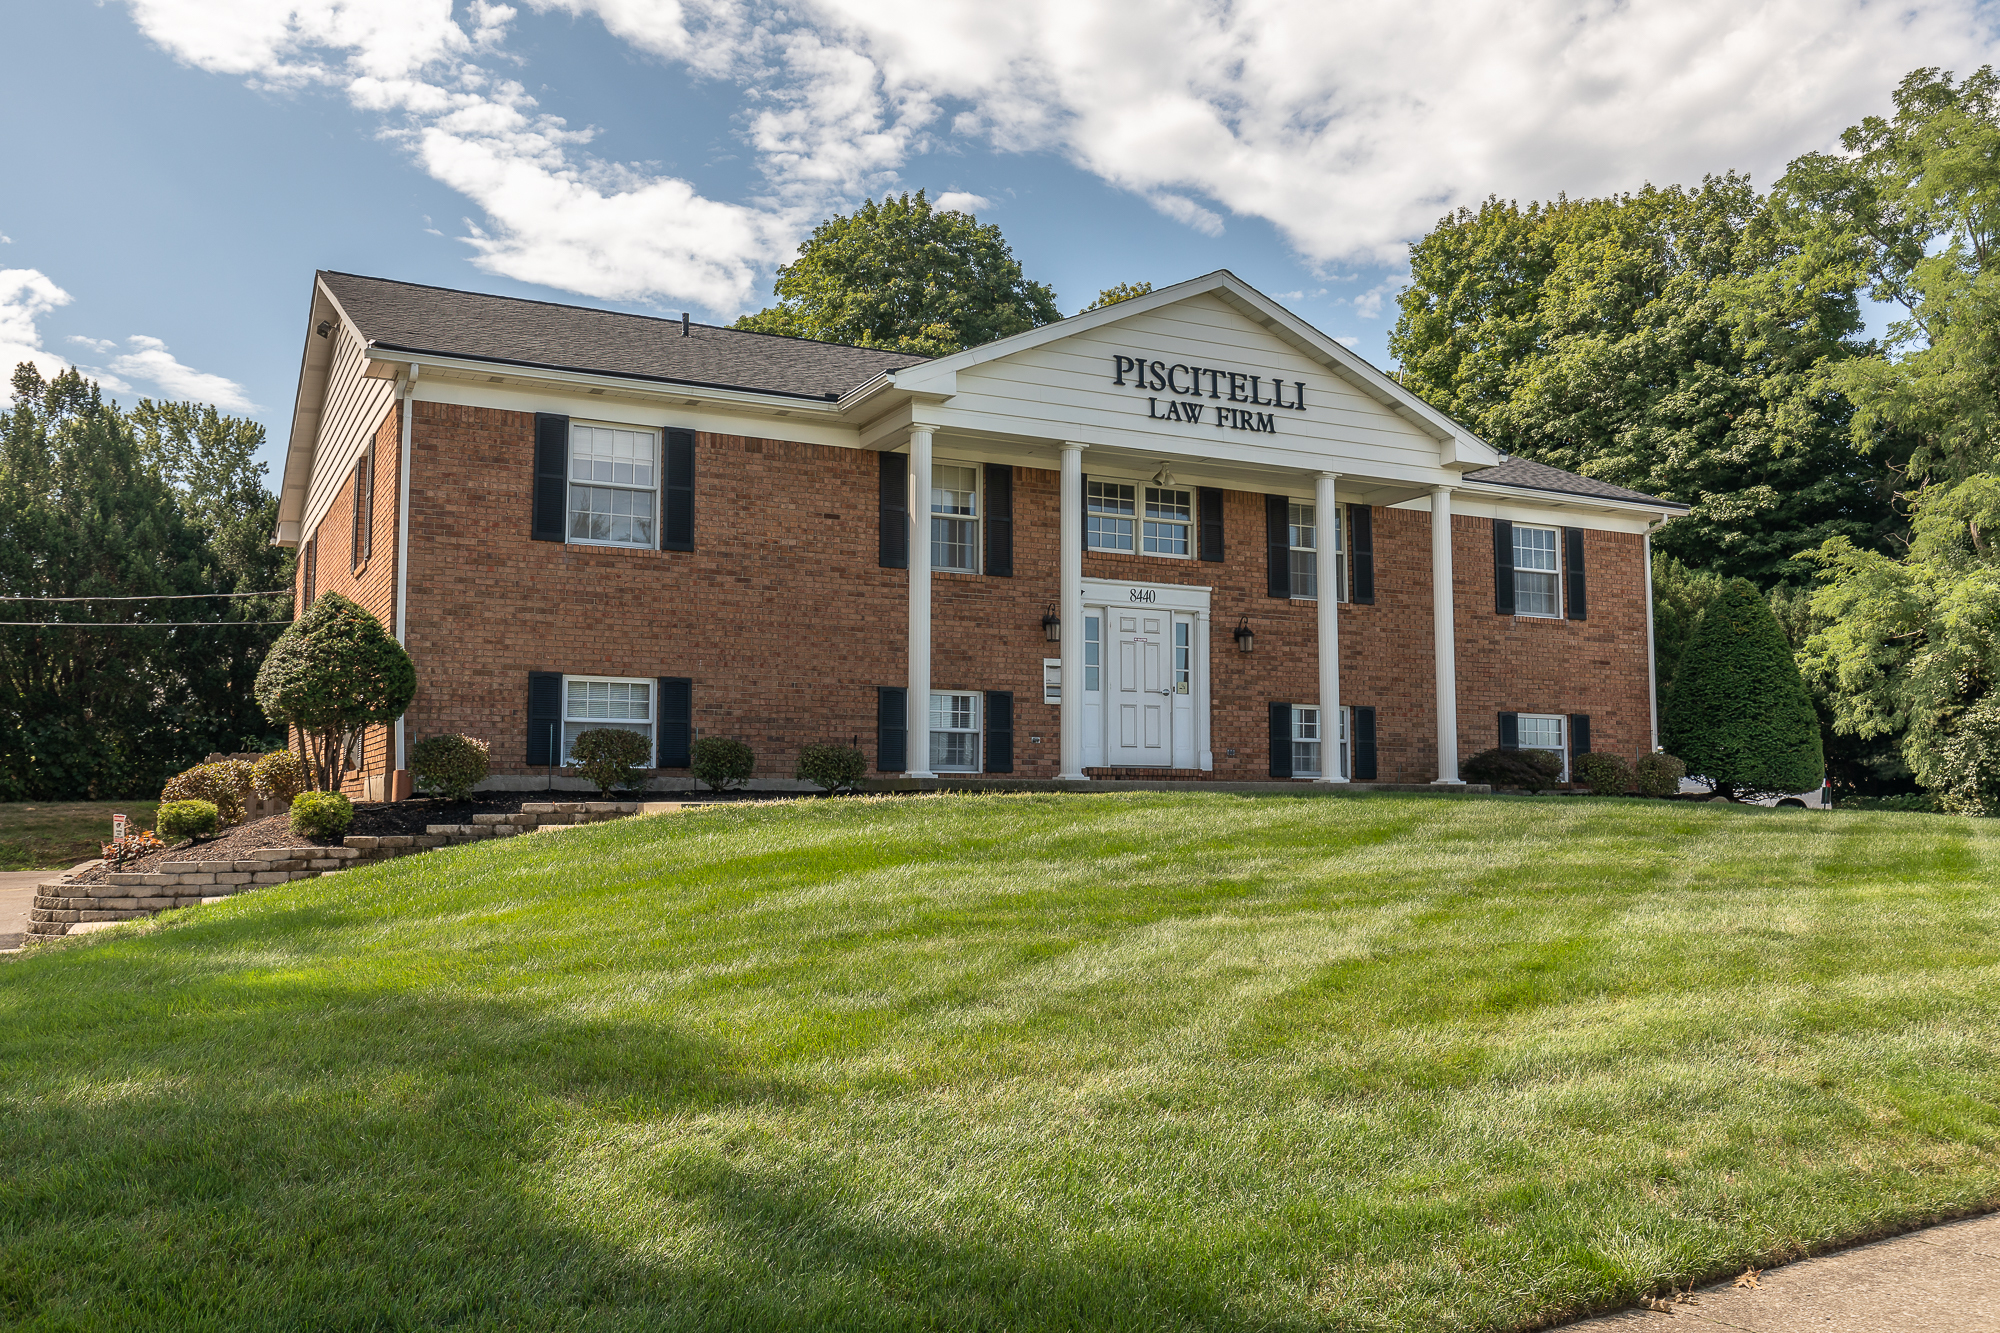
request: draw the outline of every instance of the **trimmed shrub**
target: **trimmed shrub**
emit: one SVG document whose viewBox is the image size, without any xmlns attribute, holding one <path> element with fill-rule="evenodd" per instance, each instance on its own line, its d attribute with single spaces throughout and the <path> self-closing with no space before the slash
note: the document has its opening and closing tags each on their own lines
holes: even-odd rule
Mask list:
<svg viewBox="0 0 2000 1333">
<path fill-rule="evenodd" d="M 207 801 L 216 807 L 221 824 L 232 825 L 241 822 L 244 812 L 244 800 L 252 789 L 253 764 L 242 760 L 225 760 L 195 766 L 171 778 L 160 793 L 162 802 Z"/>
<path fill-rule="evenodd" d="M 1496 747 L 1472 756 L 1461 765 L 1461 777 L 1470 782 L 1485 783 L 1497 788 L 1517 788 L 1538 792 L 1555 787 L 1561 770 L 1561 760 L 1550 751 Z"/>
<path fill-rule="evenodd" d="M 352 824 L 354 812 L 349 797 L 337 792 L 305 792 L 295 797 L 291 805 L 290 828 L 293 833 L 309 837 L 326 838 L 342 836 Z"/>
<path fill-rule="evenodd" d="M 160 836 L 169 839 L 185 838 L 195 841 L 216 836 L 220 827 L 219 811 L 214 803 L 206 800 L 176 800 L 163 803 L 158 807 L 156 818 L 156 830 Z"/>
<path fill-rule="evenodd" d="M 1619 756 L 1607 753 L 1589 752 L 1575 758 L 1572 763 L 1572 781 L 1599 795 L 1623 795 L 1634 788 L 1634 775 L 1631 767 Z"/>
<path fill-rule="evenodd" d="M 1640 794 L 1652 797 L 1667 797 L 1676 794 L 1687 771 L 1686 763 L 1673 755 L 1662 751 L 1642 756 L 1634 767 L 1634 779 Z"/>
<path fill-rule="evenodd" d="M 741 741 L 717 737 L 706 737 L 696 742 L 692 749 L 690 767 L 693 776 L 714 790 L 725 791 L 740 787 L 753 775 L 756 758 L 750 746 Z"/>
<path fill-rule="evenodd" d="M 251 788 L 264 799 L 289 802 L 309 787 L 310 781 L 304 764 L 297 755 L 287 749 L 278 749 L 267 753 L 252 765 Z"/>
<path fill-rule="evenodd" d="M 1694 630 L 1665 703 L 1661 738 L 1668 749 L 1685 760 L 1690 773 L 1730 800 L 1810 791 L 1822 785 L 1824 766 L 1820 723 L 1790 648 L 1766 598 L 1744 579 L 1730 579 L 1708 604 Z"/>
<path fill-rule="evenodd" d="M 572 765 L 582 776 L 596 785 L 601 795 L 608 797 L 616 790 L 636 788 L 642 783 L 641 766 L 650 756 L 650 745 L 646 737 L 636 732 L 614 728 L 586 730 L 577 736 L 572 747 Z"/>
<path fill-rule="evenodd" d="M 1854 811 L 1880 811 L 1922 813 L 1938 813 L 1938 801 L 1930 793 L 1905 793 L 1888 796 L 1836 796 L 1835 803 L 1836 809 Z"/>
<path fill-rule="evenodd" d="M 298 728 L 309 752 L 312 784 L 325 791 L 336 790 L 340 783 L 343 746 L 348 737 L 363 726 L 390 722 L 403 714 L 414 695 L 416 680 L 412 660 L 376 617 L 346 597 L 330 592 L 321 594 L 280 636 L 260 667 L 254 686 L 257 702 L 270 721 Z"/>
<path fill-rule="evenodd" d="M 797 779 L 814 783 L 831 793 L 850 789 L 867 773 L 867 761 L 862 751 L 851 746 L 836 744 L 810 744 L 801 749 L 795 773 Z"/>
<path fill-rule="evenodd" d="M 419 790 L 455 800 L 462 799 L 489 774 L 489 746 L 487 742 L 465 735 L 442 734 L 424 738 L 415 745 L 411 753 L 410 770 Z"/>
</svg>

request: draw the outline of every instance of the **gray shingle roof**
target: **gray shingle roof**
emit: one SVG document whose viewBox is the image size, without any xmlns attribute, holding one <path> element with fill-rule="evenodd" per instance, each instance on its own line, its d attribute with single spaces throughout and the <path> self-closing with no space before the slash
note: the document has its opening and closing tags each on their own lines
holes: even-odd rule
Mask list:
<svg viewBox="0 0 2000 1333">
<path fill-rule="evenodd" d="M 1464 480 L 1538 491 L 1573 495 L 1581 497 L 1616 500 L 1682 509 L 1686 506 L 1519 457 L 1507 457 L 1500 465 L 1463 473 Z"/>
<path fill-rule="evenodd" d="M 426 352 L 479 360 L 822 399 L 836 397 L 884 372 L 924 361 L 924 357 L 695 324 L 683 338 L 681 321 L 537 301 L 481 294 L 322 270 L 318 275 L 367 340 L 389 351 Z"/>
</svg>

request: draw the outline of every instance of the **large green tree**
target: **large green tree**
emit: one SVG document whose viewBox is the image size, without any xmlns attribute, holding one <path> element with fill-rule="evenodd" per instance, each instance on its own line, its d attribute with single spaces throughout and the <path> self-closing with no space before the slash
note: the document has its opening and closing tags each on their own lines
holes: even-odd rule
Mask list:
<svg viewBox="0 0 2000 1333">
<path fill-rule="evenodd" d="M 1657 547 L 1695 567 L 1768 585 L 1811 577 L 1797 554 L 1836 535 L 1875 548 L 1896 525 L 1884 466 L 1859 454 L 1850 434 L 1850 408 L 1823 380 L 1824 366 L 1865 354 L 1852 251 L 1816 248 L 1785 224 L 1742 176 L 1708 177 L 1699 188 L 1653 188 L 1607 198 L 1518 205 L 1497 200 L 1447 217 L 1412 248 L 1412 274 L 1390 342 L 1403 382 L 1507 451 L 1691 505 L 1692 512 L 1660 530 Z"/>
<path fill-rule="evenodd" d="M 1056 321 L 1060 316 L 1052 289 L 1027 279 L 996 225 L 980 225 L 972 215 L 952 210 L 937 211 L 922 191 L 867 201 L 850 216 L 836 216 L 821 223 L 801 246 L 796 261 L 778 270 L 775 285 L 777 304 L 737 320 L 736 328 L 934 356 L 948 354 Z"/>
<path fill-rule="evenodd" d="M 48 381 L 26 364 L 15 370 L 11 409 L 0 413 L 0 593 L 6 621 L 64 623 L 0 628 L 0 799 L 155 795 L 167 777 L 215 750 L 233 750 L 272 733 L 250 697 L 254 670 L 278 630 L 248 622 L 286 617 L 286 599 L 221 599 L 207 594 L 283 587 L 289 580 L 289 555 L 268 549 L 270 498 L 248 453 L 262 437 L 257 426 L 218 416 L 205 428 L 201 412 L 186 405 L 143 405 L 137 413 L 123 413 L 73 370 Z M 227 434 L 240 455 L 233 465 L 212 457 L 210 443 Z M 176 413 L 195 423 L 177 445 Z M 183 463 L 166 467 L 161 450 L 180 449 Z M 187 629 L 167 623 L 221 622 Z"/>
</svg>

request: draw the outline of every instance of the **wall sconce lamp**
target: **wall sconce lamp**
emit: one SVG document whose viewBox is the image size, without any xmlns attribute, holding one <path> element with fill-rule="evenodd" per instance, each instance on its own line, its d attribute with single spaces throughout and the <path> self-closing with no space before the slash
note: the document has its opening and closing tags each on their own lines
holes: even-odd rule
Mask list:
<svg viewBox="0 0 2000 1333">
<path fill-rule="evenodd" d="M 1050 603 L 1041 621 L 1045 634 L 1045 638 L 1050 642 L 1060 642 L 1061 636 L 1061 621 L 1055 603 Z"/>
<path fill-rule="evenodd" d="M 332 326 L 332 321 L 322 319 L 316 326 L 315 331 L 317 335 L 323 338 L 327 338 L 331 332 Z"/>
<path fill-rule="evenodd" d="M 1234 637 L 1240 651 L 1244 653 L 1250 653 L 1254 646 L 1254 631 L 1249 627 L 1247 616 L 1240 618 L 1239 624 L 1234 631 Z"/>
</svg>

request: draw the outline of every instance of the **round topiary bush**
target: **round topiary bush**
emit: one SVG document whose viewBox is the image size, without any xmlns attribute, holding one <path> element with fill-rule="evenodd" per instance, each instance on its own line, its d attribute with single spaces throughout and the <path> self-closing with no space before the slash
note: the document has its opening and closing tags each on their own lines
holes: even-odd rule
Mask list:
<svg viewBox="0 0 2000 1333">
<path fill-rule="evenodd" d="M 252 765 L 251 788 L 263 799 L 289 802 L 309 787 L 309 778 L 304 763 L 292 751 L 280 749 L 267 753 Z"/>
<path fill-rule="evenodd" d="M 1572 763 L 1572 781 L 1598 795 L 1623 795 L 1634 789 L 1635 780 L 1632 769 L 1621 757 L 1610 753 L 1591 752 L 1575 757 Z"/>
<path fill-rule="evenodd" d="M 571 748 L 571 766 L 598 787 L 600 794 L 608 798 L 614 791 L 636 788 L 642 783 L 641 767 L 650 757 L 650 744 L 647 737 L 632 731 L 615 728 L 585 730 L 577 736 Z"/>
<path fill-rule="evenodd" d="M 1656 752 L 1642 757 L 1635 766 L 1634 779 L 1640 794 L 1652 797 L 1666 797 L 1676 794 L 1687 771 L 1687 765 L 1676 756 L 1663 752 Z"/>
<path fill-rule="evenodd" d="M 1515 788 L 1538 792 L 1556 787 L 1561 769 L 1561 761 L 1553 752 L 1496 747 L 1472 756 L 1461 765 L 1461 777 L 1470 782 L 1486 783 L 1496 789 Z"/>
<path fill-rule="evenodd" d="M 167 802 L 198 800 L 215 805 L 221 824 L 232 825 L 241 821 L 244 813 L 244 799 L 252 789 L 253 764 L 243 760 L 225 760 L 195 766 L 171 778 L 162 789 L 161 800 Z"/>
<path fill-rule="evenodd" d="M 340 837 L 351 826 L 354 814 L 352 802 L 344 794 L 336 792 L 305 792 L 293 798 L 289 825 L 292 832 L 308 837 L 321 838 Z"/>
<path fill-rule="evenodd" d="M 1743 578 L 1729 580 L 1702 611 L 1663 706 L 1662 743 L 1686 761 L 1688 772 L 1710 785 L 1715 794 L 1732 800 L 1805 792 L 1821 786 L 1824 768 L 1820 723 L 1790 646 L 1764 595 Z"/>
<path fill-rule="evenodd" d="M 214 803 L 206 800 L 188 799 L 164 802 L 158 808 L 156 815 L 156 831 L 162 838 L 173 839 L 185 838 L 194 841 L 216 836 L 220 827 L 219 811 Z"/>
<path fill-rule="evenodd" d="M 442 734 L 424 738 L 416 744 L 411 753 L 410 769 L 418 790 L 456 800 L 462 799 L 488 775 L 490 747 L 487 742 L 465 735 Z"/>
<path fill-rule="evenodd" d="M 867 760 L 860 750 L 851 746 L 836 744 L 809 744 L 801 750 L 795 773 L 796 779 L 814 783 L 831 793 L 851 789 L 867 772 Z"/>
<path fill-rule="evenodd" d="M 690 769 L 695 778 L 717 791 L 725 791 L 740 787 L 753 775 L 756 758 L 750 746 L 738 740 L 716 737 L 706 737 L 696 742 L 692 748 Z"/>
</svg>

